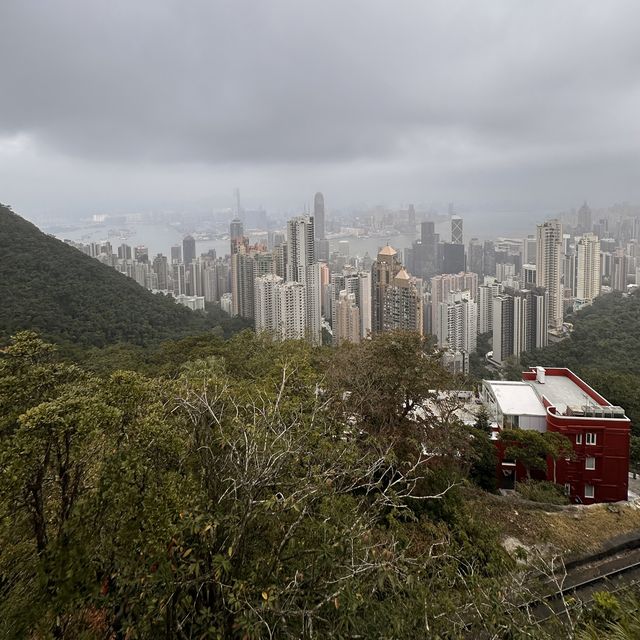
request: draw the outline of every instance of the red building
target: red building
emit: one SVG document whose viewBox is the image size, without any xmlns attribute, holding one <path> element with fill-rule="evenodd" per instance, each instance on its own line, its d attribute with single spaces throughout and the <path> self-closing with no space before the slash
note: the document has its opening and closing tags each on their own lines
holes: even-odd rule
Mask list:
<svg viewBox="0 0 640 640">
<path fill-rule="evenodd" d="M 555 467 L 556 482 L 564 486 L 572 501 L 579 503 L 609 502 L 627 500 L 629 458 L 630 422 L 621 407 L 614 406 L 568 369 L 536 367 L 522 374 L 522 382 L 483 381 L 482 396 L 493 420 L 495 430 L 515 428 L 558 432 L 570 439 L 575 454 L 571 460 L 557 460 Z M 511 488 L 515 479 L 520 480 L 526 476 L 525 469 L 518 464 L 504 460 L 500 447 L 499 475 L 501 487 Z M 548 459 L 546 479 L 554 481 L 554 461 Z"/>
</svg>

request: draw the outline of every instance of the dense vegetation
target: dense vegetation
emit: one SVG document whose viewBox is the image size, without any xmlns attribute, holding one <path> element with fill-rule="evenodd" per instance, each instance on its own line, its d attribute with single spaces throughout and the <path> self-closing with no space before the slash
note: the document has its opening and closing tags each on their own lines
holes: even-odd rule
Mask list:
<svg viewBox="0 0 640 640">
<path fill-rule="evenodd" d="M 16 215 L 6 206 L 0 205 L 0 336 L 6 336 L 24 329 L 36 330 L 55 342 L 86 346 L 101 346 L 117 343 L 142 345 L 208 331 L 217 326 L 222 333 L 228 334 L 245 325 L 229 318 L 222 312 L 197 313 L 174 303 L 172 299 L 152 294 L 132 280 L 58 240 L 39 231 L 35 226 Z"/>
<path fill-rule="evenodd" d="M 123 370 L 98 372 L 62 359 L 57 349 L 30 332 L 18 333 L 0 353 L 0 637 L 63 638 L 567 638 L 582 626 L 541 628 L 516 606 L 530 595 L 524 567 L 518 568 L 501 546 L 493 523 L 478 519 L 465 495 L 495 478 L 495 453 L 481 415 L 475 428 L 463 425 L 456 416 L 457 398 L 444 392 L 458 384 L 443 371 L 432 348 L 415 334 L 391 333 L 362 344 L 324 350 L 296 342 L 275 344 L 248 331 L 228 340 L 196 338 L 191 346 L 203 357 L 174 362 L 180 343 L 155 352 L 147 374 Z"/>
<path fill-rule="evenodd" d="M 602 296 L 595 301 L 593 305 L 573 315 L 574 331 L 568 339 L 522 357 L 522 364 L 527 365 L 560 366 L 570 368 L 606 397 L 611 402 L 624 407 L 634 426 L 634 433 L 640 436 L 640 338 L 640 291 L 628 296 L 615 293 Z"/>
</svg>

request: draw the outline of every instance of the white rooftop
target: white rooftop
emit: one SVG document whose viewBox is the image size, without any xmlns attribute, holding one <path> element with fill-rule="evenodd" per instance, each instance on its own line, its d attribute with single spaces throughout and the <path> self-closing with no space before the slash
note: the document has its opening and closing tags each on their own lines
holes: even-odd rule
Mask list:
<svg viewBox="0 0 640 640">
<path fill-rule="evenodd" d="M 594 400 L 573 381 L 569 377 L 562 375 L 546 375 L 544 384 L 536 381 L 532 381 L 527 383 L 532 387 L 539 397 L 545 396 L 552 406 L 556 407 L 559 413 L 564 414 L 566 413 L 567 406 L 599 406 L 599 403 Z"/>
<path fill-rule="evenodd" d="M 539 397 L 530 384 L 526 382 L 485 380 L 485 382 L 490 388 L 498 404 L 503 415 L 517 415 L 546 416 L 546 411 Z"/>
</svg>

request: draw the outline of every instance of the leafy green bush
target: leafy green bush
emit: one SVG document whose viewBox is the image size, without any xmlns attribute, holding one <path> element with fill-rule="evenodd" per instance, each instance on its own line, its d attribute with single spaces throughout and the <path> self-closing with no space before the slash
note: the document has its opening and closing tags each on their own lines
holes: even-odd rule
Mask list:
<svg viewBox="0 0 640 640">
<path fill-rule="evenodd" d="M 561 486 L 548 481 L 526 480 L 517 484 L 517 492 L 524 498 L 536 502 L 561 505 L 570 503 Z"/>
</svg>

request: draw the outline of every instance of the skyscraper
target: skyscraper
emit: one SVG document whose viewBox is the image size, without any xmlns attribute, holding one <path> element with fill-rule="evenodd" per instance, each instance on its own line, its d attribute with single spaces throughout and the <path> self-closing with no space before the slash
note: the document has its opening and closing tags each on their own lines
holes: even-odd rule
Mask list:
<svg viewBox="0 0 640 640">
<path fill-rule="evenodd" d="M 451 244 L 464 244 L 463 225 L 463 219 L 459 216 L 451 216 Z"/>
<path fill-rule="evenodd" d="M 171 248 L 171 263 L 182 262 L 182 246 L 180 245 L 173 245 Z"/>
<path fill-rule="evenodd" d="M 244 230 L 242 221 L 238 218 L 236 218 L 231 221 L 230 226 L 230 232 L 231 254 L 235 253 L 234 252 L 235 244 L 244 237 Z"/>
<path fill-rule="evenodd" d="M 336 311 L 335 315 L 336 319 L 334 330 L 334 344 L 339 345 L 346 341 L 354 343 L 360 342 L 360 311 L 356 301 L 356 297 L 354 293 L 349 293 L 345 290 L 342 290 L 336 303 Z"/>
<path fill-rule="evenodd" d="M 384 290 L 383 313 L 383 331 L 397 330 L 414 331 L 423 334 L 423 318 L 422 281 L 410 276 L 402 267 L 395 275 L 392 281 Z"/>
<path fill-rule="evenodd" d="M 388 245 L 380 250 L 377 256 L 377 260 L 373 263 L 372 268 L 372 329 L 373 333 L 381 333 L 384 329 L 384 317 L 385 295 L 386 288 L 391 285 L 395 276 L 400 270 L 402 266 L 398 258 L 396 250 Z"/>
<path fill-rule="evenodd" d="M 470 292 L 466 291 L 453 291 L 449 293 L 445 301 L 438 303 L 437 314 L 439 318 L 434 332 L 438 339 L 438 346 L 454 351 L 463 351 L 468 354 L 475 351 L 477 343 L 477 322 L 478 312 L 476 303 L 472 298 Z"/>
<path fill-rule="evenodd" d="M 191 235 L 187 235 L 183 240 L 183 262 L 188 266 L 196 256 L 196 246 L 195 239 Z"/>
<path fill-rule="evenodd" d="M 578 211 L 577 218 L 577 227 L 578 233 L 585 234 L 591 232 L 593 227 L 592 216 L 592 212 L 585 201 Z"/>
<path fill-rule="evenodd" d="M 563 309 L 564 291 L 561 283 L 563 250 L 562 252 L 563 238 L 562 224 L 557 220 L 551 220 L 537 226 L 536 245 L 537 249 L 536 268 L 537 287 L 544 287 L 548 294 L 549 325 L 552 329 L 561 330 L 563 322 Z"/>
<path fill-rule="evenodd" d="M 315 238 L 321 240 L 325 238 L 325 217 L 324 198 L 322 192 L 317 192 L 314 197 L 314 212 Z"/>
<path fill-rule="evenodd" d="M 614 291 L 625 292 L 627 287 L 628 257 L 623 248 L 617 248 L 614 252 L 611 259 L 611 285 Z"/>
<path fill-rule="evenodd" d="M 576 298 L 580 305 L 591 304 L 595 298 L 600 295 L 601 287 L 601 268 L 600 243 L 598 237 L 591 233 L 585 233 L 578 241 L 576 245 L 577 275 Z"/>
<path fill-rule="evenodd" d="M 168 290 L 168 267 L 167 258 L 161 254 L 157 254 L 153 261 L 153 269 L 157 276 L 157 288 L 160 290 Z"/>
<path fill-rule="evenodd" d="M 300 216 L 287 221 L 287 247 L 286 280 L 292 282 L 299 282 L 305 286 L 306 306 L 307 337 L 314 344 L 321 344 L 321 283 L 320 266 L 315 257 L 315 245 L 314 218 L 310 216 Z"/>
</svg>

